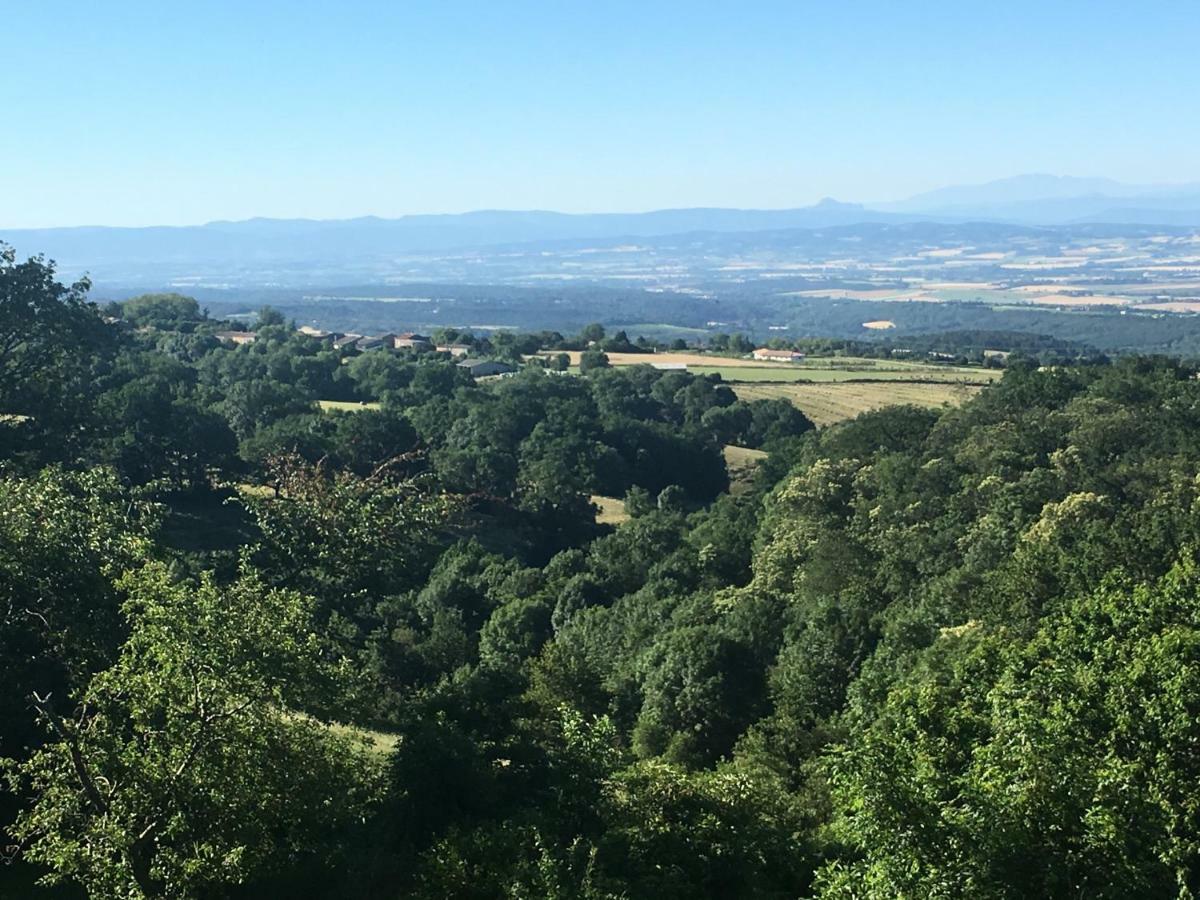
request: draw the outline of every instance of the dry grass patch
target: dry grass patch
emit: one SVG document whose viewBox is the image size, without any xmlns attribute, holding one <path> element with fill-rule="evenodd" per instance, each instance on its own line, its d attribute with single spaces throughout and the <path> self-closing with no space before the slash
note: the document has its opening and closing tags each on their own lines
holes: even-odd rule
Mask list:
<svg viewBox="0 0 1200 900">
<path fill-rule="evenodd" d="M 317 402 L 322 412 L 339 411 L 351 411 L 355 412 L 367 409 L 377 410 L 381 407 L 380 403 L 374 402 L 340 401 L 330 400 L 321 400 Z"/>
<path fill-rule="evenodd" d="M 623 499 L 599 495 L 591 495 L 591 502 L 596 506 L 598 511 L 595 518 L 597 524 L 618 526 L 631 518 L 627 512 Z"/>
</svg>

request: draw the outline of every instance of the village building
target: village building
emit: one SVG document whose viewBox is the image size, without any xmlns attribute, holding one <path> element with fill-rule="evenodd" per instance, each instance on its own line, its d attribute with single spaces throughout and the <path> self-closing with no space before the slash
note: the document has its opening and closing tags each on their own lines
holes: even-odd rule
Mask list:
<svg viewBox="0 0 1200 900">
<path fill-rule="evenodd" d="M 255 332 L 237 331 L 221 331 L 215 333 L 215 337 L 225 343 L 236 345 L 240 345 L 254 342 L 257 336 Z"/>
<path fill-rule="evenodd" d="M 393 336 L 393 346 L 397 349 L 424 349 L 430 347 L 432 342 L 428 337 L 412 332 L 404 332 Z"/>
<path fill-rule="evenodd" d="M 468 355 L 472 349 L 470 345 L 462 344 L 439 344 L 434 348 L 439 352 L 448 353 L 452 356 L 457 357 L 464 357 Z"/>
<path fill-rule="evenodd" d="M 322 342 L 331 343 L 339 336 L 332 332 L 305 325 L 299 328 L 298 332 L 308 337 Z"/>
<path fill-rule="evenodd" d="M 364 337 L 359 339 L 355 345 L 355 348 L 361 351 L 367 351 L 385 349 L 392 349 L 395 336 L 391 334 L 384 334 L 386 335 Z"/>
<path fill-rule="evenodd" d="M 805 354 L 801 352 L 790 350 L 779 350 L 763 347 L 754 350 L 752 355 L 754 360 L 785 362 L 799 362 L 805 360 Z"/>
<path fill-rule="evenodd" d="M 510 374 L 517 372 L 517 367 L 511 364 L 499 361 L 475 358 L 467 358 L 457 364 L 459 368 L 465 369 L 474 377 L 481 377 Z"/>
</svg>

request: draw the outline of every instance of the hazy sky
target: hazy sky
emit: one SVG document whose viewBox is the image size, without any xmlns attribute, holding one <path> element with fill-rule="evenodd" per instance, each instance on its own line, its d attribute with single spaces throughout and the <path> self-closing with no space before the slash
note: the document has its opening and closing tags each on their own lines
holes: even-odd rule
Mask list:
<svg viewBox="0 0 1200 900">
<path fill-rule="evenodd" d="M 963 2 L 610 2 L 478 2 L 203 0 L 0 1 L 0 227 L 88 224 L 181 224 L 253 216 L 340 217 L 505 208 L 611 211 L 706 205 L 766 207 L 803 206 L 827 195 L 847 200 L 892 199 L 945 184 L 981 181 L 1024 172 L 1107 176 L 1137 182 L 1200 181 L 1200 3 L 1186 2 Z"/>
</svg>

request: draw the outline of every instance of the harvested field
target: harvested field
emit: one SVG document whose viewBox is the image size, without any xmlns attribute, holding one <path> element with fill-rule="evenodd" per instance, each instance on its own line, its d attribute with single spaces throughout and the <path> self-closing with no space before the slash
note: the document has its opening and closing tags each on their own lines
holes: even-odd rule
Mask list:
<svg viewBox="0 0 1200 900">
<path fill-rule="evenodd" d="M 719 366 L 707 366 L 689 367 L 688 371 L 694 374 L 718 374 L 729 384 L 768 382 L 795 383 L 884 382 L 915 382 L 969 384 L 981 385 L 998 379 L 1003 373 L 999 370 L 944 366 L 894 368 L 889 365 L 885 368 L 848 368 L 842 369 L 797 367 L 792 370 L 739 368 Z"/>
<path fill-rule="evenodd" d="M 611 366 L 620 366 L 664 364 L 695 366 L 710 366 L 760 368 L 792 368 L 797 364 L 790 364 L 697 353 L 679 352 L 651 353 L 642 354 L 636 353 L 613 352 L 607 354 Z M 578 366 L 581 355 L 580 351 L 569 351 L 572 366 Z"/>
<path fill-rule="evenodd" d="M 931 408 L 959 404 L 971 398 L 983 388 L 976 385 L 935 383 L 899 383 L 876 382 L 870 383 L 784 384 L 737 384 L 732 387 L 739 398 L 748 401 L 763 399 L 786 398 L 820 427 L 855 417 L 861 413 L 894 405 L 911 404 Z"/>
</svg>

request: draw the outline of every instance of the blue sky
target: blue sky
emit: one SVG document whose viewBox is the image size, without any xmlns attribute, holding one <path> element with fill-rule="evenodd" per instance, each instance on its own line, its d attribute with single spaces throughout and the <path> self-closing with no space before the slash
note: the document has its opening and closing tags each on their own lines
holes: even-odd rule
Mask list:
<svg viewBox="0 0 1200 900">
<path fill-rule="evenodd" d="M 325 218 L 502 208 L 614 211 L 702 205 L 776 207 L 806 205 L 827 195 L 857 201 L 895 199 L 945 184 L 977 182 L 1024 172 L 1106 176 L 1133 182 L 1200 181 L 1200 76 L 1194 58 L 1200 38 L 1200 7 L 1191 2 L 802 2 L 401 2 L 266 0 L 171 2 L 0 2 L 0 226 L 184 224 L 257 216 Z"/>
</svg>

